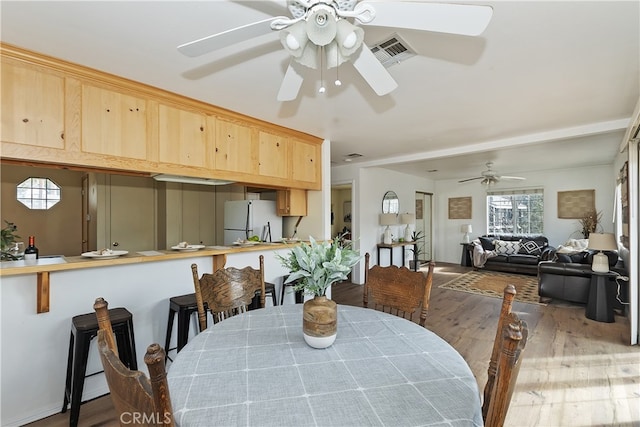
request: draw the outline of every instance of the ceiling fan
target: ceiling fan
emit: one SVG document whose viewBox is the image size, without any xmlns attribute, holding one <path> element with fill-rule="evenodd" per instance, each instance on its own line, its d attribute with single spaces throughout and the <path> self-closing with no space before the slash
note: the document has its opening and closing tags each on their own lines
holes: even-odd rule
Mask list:
<svg viewBox="0 0 640 427">
<path fill-rule="evenodd" d="M 497 172 L 492 169 L 493 162 L 486 162 L 487 170 L 481 172 L 481 176 L 465 179 L 459 181 L 457 182 L 462 183 L 467 182 L 475 180 L 481 180 L 481 184 L 488 186 L 498 183 L 501 180 L 526 180 L 522 177 L 497 175 Z"/>
<path fill-rule="evenodd" d="M 412 1 L 308 0 L 286 0 L 291 17 L 278 16 L 247 24 L 180 45 L 177 50 L 186 55 L 194 57 L 275 31 L 279 31 L 281 42 L 291 58 L 277 97 L 278 101 L 288 101 L 296 98 L 303 81 L 303 70 L 298 64 L 314 69 L 329 69 L 349 61 L 378 95 L 386 95 L 398 87 L 396 82 L 364 42 L 364 30 L 357 24 L 405 29 L 440 32 L 472 36 L 480 35 L 489 23 L 493 10 L 490 6 L 435 3 L 418 0 Z M 325 92 L 323 83 L 320 92 Z M 337 78 L 336 85 L 342 84 Z"/>
</svg>

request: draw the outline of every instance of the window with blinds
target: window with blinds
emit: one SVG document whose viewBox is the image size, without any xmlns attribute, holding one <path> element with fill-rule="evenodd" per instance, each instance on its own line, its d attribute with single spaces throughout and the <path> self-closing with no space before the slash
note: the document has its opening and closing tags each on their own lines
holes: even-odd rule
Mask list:
<svg viewBox="0 0 640 427">
<path fill-rule="evenodd" d="M 544 212 L 544 198 L 543 189 L 523 189 L 518 190 L 498 191 L 489 191 L 487 194 L 487 214 L 488 234 L 504 233 L 525 234 L 543 234 Z"/>
</svg>

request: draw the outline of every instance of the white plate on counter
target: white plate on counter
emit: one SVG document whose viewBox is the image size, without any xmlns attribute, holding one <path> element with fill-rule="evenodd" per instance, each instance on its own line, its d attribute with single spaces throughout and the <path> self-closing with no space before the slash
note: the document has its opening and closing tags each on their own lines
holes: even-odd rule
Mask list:
<svg viewBox="0 0 640 427">
<path fill-rule="evenodd" d="M 98 251 L 94 251 L 82 253 L 81 256 L 83 257 L 101 259 L 114 259 L 120 257 L 120 256 L 128 254 L 128 251 L 120 250 L 114 250 L 108 253 L 102 254 Z"/>
<path fill-rule="evenodd" d="M 205 247 L 205 245 L 187 245 L 186 247 L 174 246 L 171 247 L 171 249 L 185 252 L 196 251 L 201 249 Z"/>
<path fill-rule="evenodd" d="M 232 244 L 236 246 L 242 246 L 240 247 L 247 246 L 251 246 L 260 244 L 263 242 L 253 241 L 237 241 Z"/>
</svg>

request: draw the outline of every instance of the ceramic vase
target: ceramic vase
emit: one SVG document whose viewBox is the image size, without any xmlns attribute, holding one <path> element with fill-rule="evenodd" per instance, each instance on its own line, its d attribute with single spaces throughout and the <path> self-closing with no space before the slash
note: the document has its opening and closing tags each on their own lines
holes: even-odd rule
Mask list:
<svg viewBox="0 0 640 427">
<path fill-rule="evenodd" d="M 325 296 L 317 296 L 305 302 L 303 308 L 303 333 L 305 341 L 309 346 L 316 348 L 326 348 L 332 345 L 336 338 L 337 332 L 337 304 L 333 301 Z"/>
</svg>

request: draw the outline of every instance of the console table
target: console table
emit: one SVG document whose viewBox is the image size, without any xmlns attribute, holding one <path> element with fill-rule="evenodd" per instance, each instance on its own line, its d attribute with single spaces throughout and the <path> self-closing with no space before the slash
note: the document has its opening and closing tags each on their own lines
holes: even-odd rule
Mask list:
<svg viewBox="0 0 640 427">
<path fill-rule="evenodd" d="M 405 246 L 414 246 L 417 242 L 412 241 L 410 242 L 395 242 L 390 244 L 380 243 L 377 244 L 377 261 L 380 266 L 380 249 L 388 249 L 390 253 L 390 265 L 393 265 L 393 249 L 397 247 L 402 247 L 402 267 L 405 263 Z"/>
</svg>

